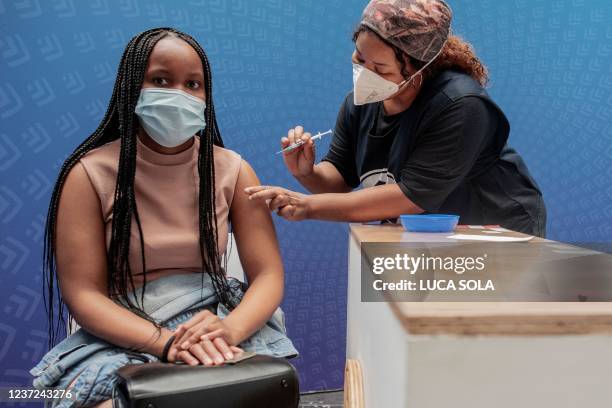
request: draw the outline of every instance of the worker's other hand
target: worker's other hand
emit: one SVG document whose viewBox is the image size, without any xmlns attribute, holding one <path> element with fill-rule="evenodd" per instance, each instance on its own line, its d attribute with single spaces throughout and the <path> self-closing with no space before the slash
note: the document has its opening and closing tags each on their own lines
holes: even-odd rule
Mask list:
<svg viewBox="0 0 612 408">
<path fill-rule="evenodd" d="M 283 149 L 301 140 L 305 142 L 303 145 L 289 152 L 282 153 L 285 164 L 292 175 L 296 177 L 301 177 L 308 176 L 313 172 L 315 157 L 315 145 L 310 133 L 304 133 L 304 130 L 302 126 L 297 126 L 293 129 L 289 129 L 287 136 L 281 138 L 281 148 Z"/>
<path fill-rule="evenodd" d="M 249 200 L 262 200 L 266 202 L 271 211 L 276 211 L 279 216 L 291 221 L 299 221 L 308 218 L 309 200 L 310 196 L 285 189 L 280 187 L 270 186 L 253 186 L 245 188 L 244 192 L 249 195 Z"/>
</svg>

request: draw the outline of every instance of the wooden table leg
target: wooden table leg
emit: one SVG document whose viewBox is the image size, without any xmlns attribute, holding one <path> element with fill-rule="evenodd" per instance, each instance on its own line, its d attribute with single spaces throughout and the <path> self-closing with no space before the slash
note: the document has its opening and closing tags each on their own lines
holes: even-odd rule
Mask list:
<svg viewBox="0 0 612 408">
<path fill-rule="evenodd" d="M 363 388 L 363 376 L 360 361 L 352 359 L 347 359 L 345 367 L 344 396 L 344 408 L 365 408 Z"/>
</svg>

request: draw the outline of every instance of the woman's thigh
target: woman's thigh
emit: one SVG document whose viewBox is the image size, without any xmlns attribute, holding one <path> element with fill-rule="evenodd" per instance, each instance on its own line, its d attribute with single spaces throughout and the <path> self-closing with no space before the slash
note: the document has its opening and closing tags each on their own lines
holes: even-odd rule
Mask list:
<svg viewBox="0 0 612 408">
<path fill-rule="evenodd" d="M 85 362 L 84 361 L 67 374 L 71 377 L 68 388 L 73 389 L 77 396 L 75 401 L 64 401 L 58 405 L 62 407 L 83 406 L 95 406 L 95 404 L 103 404 L 112 397 L 112 392 L 118 380 L 116 371 L 124 365 L 148 362 L 153 356 L 142 357 L 137 353 L 131 353 L 119 348 L 113 348 L 99 354 Z M 190 320 L 195 315 L 208 307 L 202 307 L 182 312 L 162 324 L 170 330 L 175 330 L 177 326 Z"/>
<path fill-rule="evenodd" d="M 112 392 L 118 379 L 116 371 L 123 366 L 134 363 L 142 363 L 145 362 L 136 358 L 132 358 L 128 355 L 113 350 L 104 355 L 91 360 L 81 369 L 71 381 L 69 387 L 75 396 L 75 401 L 65 401 L 58 406 L 62 407 L 85 406 L 94 406 L 104 401 L 109 400 L 112 396 Z"/>
</svg>

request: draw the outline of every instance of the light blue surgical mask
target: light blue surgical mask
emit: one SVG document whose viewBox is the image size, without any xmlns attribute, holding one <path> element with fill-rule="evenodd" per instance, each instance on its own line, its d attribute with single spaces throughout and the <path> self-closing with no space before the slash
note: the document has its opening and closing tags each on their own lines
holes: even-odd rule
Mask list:
<svg viewBox="0 0 612 408">
<path fill-rule="evenodd" d="M 141 125 L 147 134 L 157 143 L 166 147 L 175 147 L 181 145 L 198 132 L 206 127 L 204 113 L 206 105 L 203 100 L 178 89 L 154 88 L 143 88 L 140 93 L 135 110 Z"/>
</svg>

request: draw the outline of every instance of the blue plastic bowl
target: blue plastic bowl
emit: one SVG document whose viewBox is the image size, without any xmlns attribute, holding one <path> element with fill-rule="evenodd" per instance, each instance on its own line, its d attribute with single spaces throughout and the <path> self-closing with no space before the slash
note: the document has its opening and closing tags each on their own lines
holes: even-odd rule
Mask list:
<svg viewBox="0 0 612 408">
<path fill-rule="evenodd" d="M 452 232 L 460 220 L 458 215 L 436 214 L 428 214 L 414 215 L 401 215 L 400 218 L 401 223 L 407 231 L 416 232 Z"/>
</svg>

